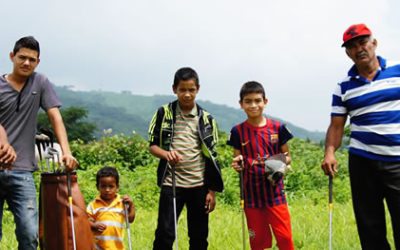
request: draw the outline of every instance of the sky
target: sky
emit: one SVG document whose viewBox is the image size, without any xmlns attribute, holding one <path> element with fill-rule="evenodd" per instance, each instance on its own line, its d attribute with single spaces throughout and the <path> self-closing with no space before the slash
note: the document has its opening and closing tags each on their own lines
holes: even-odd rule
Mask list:
<svg viewBox="0 0 400 250">
<path fill-rule="evenodd" d="M 238 108 L 240 86 L 247 81 L 254 80 L 263 83 L 269 102 L 264 112 L 309 130 L 325 131 L 330 121 L 331 94 L 337 82 L 344 78 L 352 63 L 341 46 L 343 31 L 353 23 L 366 23 L 378 41 L 377 53 L 389 59 L 400 60 L 400 14 L 400 1 L 396 0 L 283 0 L 279 1 L 265 0 L 203 0 L 199 1 L 181 0 L 113 0 L 71 0 L 67 1 L 49 0 L 20 0 L 16 1 L 2 1 L 0 11 L 2 17 L 0 47 L 0 74 L 8 73 L 13 69 L 8 56 L 16 40 L 23 36 L 32 35 L 39 40 L 41 47 L 41 62 L 36 71 L 46 74 L 54 84 L 61 86 L 72 86 L 77 90 L 129 91 L 133 94 L 147 95 L 164 94 L 173 94 L 171 86 L 176 69 L 188 66 L 194 68 L 199 74 L 201 87 L 197 98 Z"/>
</svg>

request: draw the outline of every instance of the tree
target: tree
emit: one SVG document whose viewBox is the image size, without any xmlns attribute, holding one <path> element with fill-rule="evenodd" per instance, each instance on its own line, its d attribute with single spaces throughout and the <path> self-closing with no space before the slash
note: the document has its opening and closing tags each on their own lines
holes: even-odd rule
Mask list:
<svg viewBox="0 0 400 250">
<path fill-rule="evenodd" d="M 69 140 L 75 140 L 79 139 L 85 142 L 91 141 L 91 140 L 95 139 L 94 133 L 97 128 L 95 124 L 90 122 L 84 121 L 88 114 L 88 110 L 83 107 L 71 106 L 65 109 L 61 109 L 61 113 L 68 135 Z M 37 127 L 39 131 L 42 128 L 51 128 L 51 126 L 47 116 L 45 113 L 40 113 L 38 117 Z"/>
</svg>

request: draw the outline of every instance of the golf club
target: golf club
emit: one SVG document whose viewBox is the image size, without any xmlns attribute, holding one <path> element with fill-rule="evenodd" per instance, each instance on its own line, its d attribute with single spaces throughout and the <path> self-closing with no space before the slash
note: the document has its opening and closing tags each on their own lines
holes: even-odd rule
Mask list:
<svg viewBox="0 0 400 250">
<path fill-rule="evenodd" d="M 71 173 L 69 172 L 67 172 L 67 186 L 68 194 L 69 208 L 71 224 L 72 235 L 73 245 L 73 249 L 76 250 L 76 240 L 75 236 L 74 219 L 72 203 L 72 199 L 71 184 Z"/>
<path fill-rule="evenodd" d="M 41 142 L 39 139 L 36 139 L 36 145 L 38 150 L 39 162 L 38 160 L 40 167 L 40 168 L 43 173 L 44 169 L 42 161 L 43 158 L 42 157 Z"/>
<path fill-rule="evenodd" d="M 247 249 L 246 248 L 245 229 L 245 221 L 244 202 L 244 172 L 243 174 L 244 169 L 243 158 L 240 162 L 240 164 L 241 170 L 239 174 L 240 178 L 240 203 L 242 218 L 242 232 L 243 250 Z"/>
<path fill-rule="evenodd" d="M 56 172 L 56 168 L 57 164 L 59 164 L 60 161 L 59 154 L 58 150 L 54 149 L 56 148 L 50 147 L 48 149 L 48 153 L 51 157 L 52 161 L 53 174 L 54 173 Z"/>
<path fill-rule="evenodd" d="M 328 183 L 329 189 L 329 250 L 332 250 L 332 224 L 333 206 L 333 179 L 332 175 L 329 175 L 329 185 Z"/>
<path fill-rule="evenodd" d="M 42 149 L 43 151 L 43 155 L 46 147 L 45 144 L 46 141 L 49 141 L 49 137 L 43 134 L 37 134 L 35 137 L 35 142 L 38 152 L 39 160 L 38 160 L 41 171 L 44 172 L 44 166 L 42 162 L 43 158 L 44 158 L 42 154 Z"/>
<path fill-rule="evenodd" d="M 124 202 L 124 208 L 125 220 L 127 232 L 128 238 L 128 242 L 129 250 L 132 250 L 131 237 L 130 229 L 130 225 L 128 217 L 128 212 L 129 204 L 130 203 Z"/>
<path fill-rule="evenodd" d="M 49 149 L 49 148 L 48 146 L 45 150 L 45 151 L 44 155 L 47 169 L 48 174 L 49 173 L 51 172 L 50 163 L 50 159 L 54 158 L 53 157 L 52 154 Z"/>
<path fill-rule="evenodd" d="M 175 171 L 175 165 L 173 164 L 172 166 L 169 164 L 171 166 L 172 176 L 172 183 L 173 199 L 173 203 L 174 219 L 175 237 L 175 249 L 178 250 L 178 236 L 177 221 L 177 217 L 176 200 L 176 188 Z"/>
</svg>

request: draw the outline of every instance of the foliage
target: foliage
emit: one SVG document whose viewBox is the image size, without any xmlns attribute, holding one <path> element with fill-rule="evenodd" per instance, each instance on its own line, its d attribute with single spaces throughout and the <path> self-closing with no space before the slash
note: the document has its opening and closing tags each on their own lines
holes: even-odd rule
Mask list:
<svg viewBox="0 0 400 250">
<path fill-rule="evenodd" d="M 79 161 L 81 169 L 85 169 L 91 165 L 113 165 L 118 164 L 122 167 L 131 170 L 139 166 L 147 166 L 155 164 L 156 160 L 148 151 L 148 143 L 140 136 L 134 133 L 130 136 L 126 136 L 122 134 L 111 135 L 111 131 L 105 131 L 103 137 L 98 141 L 92 141 L 86 144 L 80 140 L 75 141 L 71 143 L 71 149 L 76 157 Z"/>
<path fill-rule="evenodd" d="M 98 170 L 104 165 L 112 165 L 118 169 L 120 176 L 120 194 L 127 194 L 133 198 L 137 211 L 136 221 L 131 226 L 132 240 L 136 249 L 150 249 L 154 236 L 157 220 L 157 212 L 159 193 L 159 189 L 156 183 L 156 170 L 158 160 L 149 154 L 147 142 L 137 134 L 126 135 L 105 133 L 99 141 L 93 141 L 86 144 L 78 140 L 71 144 L 73 152 L 80 162 L 81 166 L 78 170 L 78 184 L 87 204 L 98 194 L 95 184 L 95 177 Z M 328 179 L 323 173 L 320 167 L 324 149 L 319 145 L 299 139 L 294 139 L 289 142 L 292 158 L 292 171 L 288 173 L 285 180 L 294 238 L 296 249 L 327 249 L 329 217 L 328 212 Z M 225 186 L 224 193 L 217 193 L 217 208 L 210 216 L 209 249 L 241 249 L 242 244 L 241 231 L 241 212 L 239 204 L 239 185 L 238 174 L 230 167 L 232 156 L 232 149 L 225 144 L 227 134 L 221 133 L 220 144 L 217 149 Z M 347 152 L 339 151 L 336 155 L 341 167 L 339 172 L 334 180 L 333 243 L 334 249 L 360 249 L 350 198 L 348 176 L 346 164 Z M 6 208 L 3 220 L 3 236 L 0 249 L 16 249 L 16 242 L 14 234 L 15 227 L 10 212 Z M 186 213 L 182 212 L 179 222 L 179 248 L 188 249 Z M 40 173 L 35 173 L 35 179 L 38 187 L 40 180 Z M 390 223 L 388 223 L 388 236 L 392 231 Z M 393 246 L 393 237 L 389 236 L 389 240 Z M 248 239 L 246 243 L 249 248 Z"/>
<path fill-rule="evenodd" d="M 88 114 L 88 110 L 81 107 L 72 106 L 60 110 L 66 129 L 68 132 L 68 136 L 70 140 L 75 140 L 79 139 L 84 142 L 90 141 L 94 139 L 94 131 L 96 130 L 96 126 L 94 123 L 86 121 Z M 51 126 L 46 113 L 42 112 L 38 116 L 38 122 L 37 128 L 51 128 Z"/>
<path fill-rule="evenodd" d="M 292 171 L 287 174 L 285 181 L 287 193 L 292 196 L 304 196 L 306 195 L 317 203 L 325 197 L 326 195 L 328 184 L 328 178 L 326 177 L 321 169 L 321 163 L 324 155 L 323 148 L 318 144 L 308 143 L 300 139 L 295 138 L 289 142 L 290 151 L 292 159 Z M 335 188 L 335 200 L 342 203 L 347 202 L 350 198 L 350 194 L 347 163 L 347 152 L 343 150 L 336 151 L 336 157 L 338 161 L 339 171 L 334 178 Z"/>
</svg>

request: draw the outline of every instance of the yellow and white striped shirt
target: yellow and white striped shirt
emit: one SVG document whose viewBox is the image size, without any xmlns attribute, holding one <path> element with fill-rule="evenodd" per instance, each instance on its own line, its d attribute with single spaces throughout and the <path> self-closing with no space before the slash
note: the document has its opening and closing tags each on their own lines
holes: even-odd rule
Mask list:
<svg viewBox="0 0 400 250">
<path fill-rule="evenodd" d="M 113 249 L 117 250 L 121 250 L 125 249 L 123 244 L 125 216 L 124 211 L 124 205 L 121 198 L 119 194 L 117 194 L 116 198 L 109 204 L 102 200 L 100 196 L 97 196 L 95 200 L 89 203 L 87 207 L 87 212 L 90 218 L 96 222 L 100 222 L 106 225 L 106 229 L 102 232 L 94 232 L 95 241 L 97 250 Z"/>
</svg>

